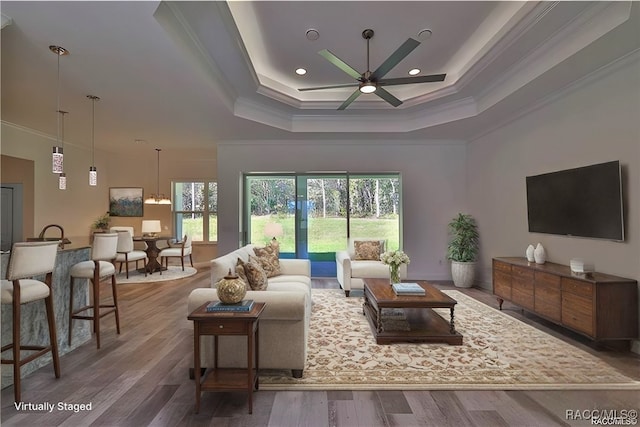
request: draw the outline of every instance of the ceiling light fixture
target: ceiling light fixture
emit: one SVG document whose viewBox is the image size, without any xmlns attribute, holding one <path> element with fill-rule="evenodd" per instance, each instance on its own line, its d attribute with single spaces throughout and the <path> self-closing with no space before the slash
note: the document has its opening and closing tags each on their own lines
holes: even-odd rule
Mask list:
<svg viewBox="0 0 640 427">
<path fill-rule="evenodd" d="M 53 147 L 52 156 L 52 173 L 63 173 L 63 150 L 60 144 L 60 114 L 56 114 L 57 122 L 57 132 L 56 141 L 57 145 Z M 69 54 L 69 51 L 60 46 L 50 45 L 49 48 L 57 57 L 57 107 L 56 112 L 60 113 L 60 57 Z"/>
<path fill-rule="evenodd" d="M 64 115 L 69 113 L 66 111 L 58 110 L 59 115 L 60 113 L 61 119 L 61 134 L 60 143 L 61 153 L 64 146 Z M 59 173 L 58 178 L 58 188 L 61 190 L 66 190 L 66 175 L 63 171 Z"/>
<path fill-rule="evenodd" d="M 319 39 L 319 34 L 318 30 L 314 29 L 308 29 L 305 34 L 307 39 L 311 41 L 315 41 L 315 40 Z"/>
<path fill-rule="evenodd" d="M 360 92 L 367 94 L 373 93 L 376 91 L 377 87 L 375 83 L 369 81 L 365 81 L 359 85 L 359 88 Z"/>
<path fill-rule="evenodd" d="M 99 96 L 91 95 L 87 95 L 86 97 L 92 100 L 92 152 L 91 165 L 89 168 L 89 186 L 97 186 L 97 169 L 95 166 L 95 113 L 95 102 L 100 100 Z"/>
<path fill-rule="evenodd" d="M 297 68 L 295 71 L 296 74 L 301 76 L 306 74 L 307 72 L 308 71 L 304 68 Z"/>
<path fill-rule="evenodd" d="M 433 33 L 432 30 L 428 29 L 423 29 L 418 32 L 417 36 L 420 41 L 424 41 L 428 39 L 432 36 Z"/>
<path fill-rule="evenodd" d="M 159 190 L 160 172 L 160 153 L 161 149 L 156 147 L 157 155 L 157 192 L 145 200 L 144 204 L 156 204 L 169 205 L 171 204 L 171 200 L 165 197 L 163 193 L 162 195 Z"/>
<path fill-rule="evenodd" d="M 421 70 L 417 68 L 414 68 L 408 71 L 408 73 L 409 75 L 414 76 L 420 73 L 421 71 Z"/>
</svg>

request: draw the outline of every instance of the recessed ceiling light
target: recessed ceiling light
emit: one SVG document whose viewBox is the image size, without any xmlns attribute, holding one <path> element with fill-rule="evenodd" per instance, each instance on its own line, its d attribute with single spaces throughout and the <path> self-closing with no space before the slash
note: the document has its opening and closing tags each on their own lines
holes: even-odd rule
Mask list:
<svg viewBox="0 0 640 427">
<path fill-rule="evenodd" d="M 295 71 L 296 74 L 301 75 L 301 76 L 306 74 L 307 72 L 308 71 L 304 68 L 297 68 Z"/>
<path fill-rule="evenodd" d="M 432 33 L 432 30 L 428 29 L 423 29 L 421 30 L 420 30 L 417 36 L 420 41 L 424 41 L 431 37 Z"/>
<path fill-rule="evenodd" d="M 417 68 L 414 68 L 408 71 L 408 73 L 409 75 L 414 76 L 420 73 L 421 70 Z"/>
<path fill-rule="evenodd" d="M 308 29 L 306 32 L 306 38 L 309 40 L 314 41 L 318 39 L 319 38 L 319 34 L 318 30 L 314 29 Z"/>
</svg>

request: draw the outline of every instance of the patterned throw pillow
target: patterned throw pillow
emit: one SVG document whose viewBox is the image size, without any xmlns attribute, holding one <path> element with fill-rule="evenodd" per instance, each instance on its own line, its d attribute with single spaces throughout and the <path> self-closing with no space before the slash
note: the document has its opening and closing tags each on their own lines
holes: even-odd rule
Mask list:
<svg viewBox="0 0 640 427">
<path fill-rule="evenodd" d="M 279 258 L 279 244 L 271 242 L 269 245 L 262 248 L 254 248 L 254 252 L 258 260 L 268 277 L 273 277 L 281 274 Z"/>
<path fill-rule="evenodd" d="M 255 257 L 250 256 L 249 261 L 244 264 L 244 268 L 247 279 L 250 286 L 252 290 L 266 290 L 268 284 L 267 280 L 267 276 L 259 261 Z"/>
<path fill-rule="evenodd" d="M 355 257 L 356 260 L 380 260 L 381 246 L 379 241 L 354 241 Z"/>
<path fill-rule="evenodd" d="M 247 289 L 250 289 L 245 271 L 244 262 L 242 259 L 238 258 L 237 261 L 235 268 L 235 272 L 238 277 L 242 280 L 243 280 L 247 287 Z"/>
</svg>

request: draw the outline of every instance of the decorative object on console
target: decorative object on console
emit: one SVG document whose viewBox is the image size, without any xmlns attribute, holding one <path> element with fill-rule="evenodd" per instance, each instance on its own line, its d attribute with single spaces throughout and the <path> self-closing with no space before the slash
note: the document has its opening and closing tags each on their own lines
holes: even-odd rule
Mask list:
<svg viewBox="0 0 640 427">
<path fill-rule="evenodd" d="M 546 252 L 544 248 L 541 244 L 542 243 L 538 243 L 534 251 L 534 255 L 535 263 L 538 264 L 544 264 L 546 261 Z"/>
<path fill-rule="evenodd" d="M 224 304 L 236 304 L 242 301 L 246 294 L 247 288 L 247 284 L 230 270 L 227 275 L 216 284 L 216 286 L 218 297 Z"/>
<path fill-rule="evenodd" d="M 460 287 L 467 288 L 473 285 L 475 278 L 475 268 L 479 245 L 479 236 L 476 223 L 473 217 L 468 214 L 459 213 L 448 225 L 449 231 L 453 239 L 449 242 L 447 250 L 447 259 L 451 260 L 451 267 L 452 277 L 455 286 Z"/>
<path fill-rule="evenodd" d="M 109 211 L 111 216 L 130 217 L 143 217 L 143 187 L 121 188 L 117 188 L 111 187 L 109 190 Z"/>
<path fill-rule="evenodd" d="M 572 273 L 585 274 L 589 274 L 595 271 L 594 263 L 592 262 L 585 261 L 579 258 L 575 258 L 570 260 L 570 266 Z"/>
<path fill-rule="evenodd" d="M 527 248 L 525 254 L 528 262 L 535 262 L 535 258 L 534 253 L 535 249 L 533 245 L 530 244 Z"/>
<path fill-rule="evenodd" d="M 58 114 L 57 119 L 58 132 L 57 133 L 57 145 L 53 147 L 52 158 L 52 173 L 63 173 L 63 149 L 60 143 L 60 118 Z M 69 51 L 62 47 L 53 45 L 49 45 L 49 49 L 57 56 L 57 105 L 56 114 L 60 112 L 60 57 L 69 54 Z"/>
<path fill-rule="evenodd" d="M 159 183 L 160 179 L 160 153 L 161 149 L 156 147 L 157 155 L 157 190 L 155 194 L 150 194 L 152 195 L 143 202 L 146 204 L 154 204 L 171 205 L 171 200 L 163 195 L 165 194 L 161 194 L 159 189 L 160 185 Z"/>
<path fill-rule="evenodd" d="M 155 237 L 162 231 L 161 224 L 160 220 L 142 220 L 142 232 L 143 236 L 148 237 Z"/>
<path fill-rule="evenodd" d="M 86 97 L 92 100 L 92 150 L 91 154 L 92 158 L 91 165 L 89 169 L 89 186 L 97 186 L 97 169 L 95 166 L 94 156 L 95 154 L 94 142 L 95 130 L 95 102 L 101 99 L 97 96 L 93 95 L 87 95 Z"/>
<path fill-rule="evenodd" d="M 389 251 L 385 252 L 380 256 L 380 260 L 385 264 L 389 266 L 390 272 L 390 280 L 391 284 L 398 283 L 400 282 L 400 278 L 399 269 L 401 265 L 406 264 L 410 264 L 410 259 L 406 253 L 401 250 L 397 250 L 393 251 Z"/>
</svg>

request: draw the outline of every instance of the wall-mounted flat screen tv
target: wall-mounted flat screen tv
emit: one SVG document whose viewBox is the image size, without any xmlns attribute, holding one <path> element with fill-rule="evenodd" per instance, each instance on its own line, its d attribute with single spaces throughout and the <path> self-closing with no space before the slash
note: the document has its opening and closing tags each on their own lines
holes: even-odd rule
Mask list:
<svg viewBox="0 0 640 427">
<path fill-rule="evenodd" d="M 529 231 L 533 232 L 621 241 L 624 241 L 624 218 L 621 169 L 619 160 L 604 163 L 526 177 L 528 221 Z"/>
</svg>

